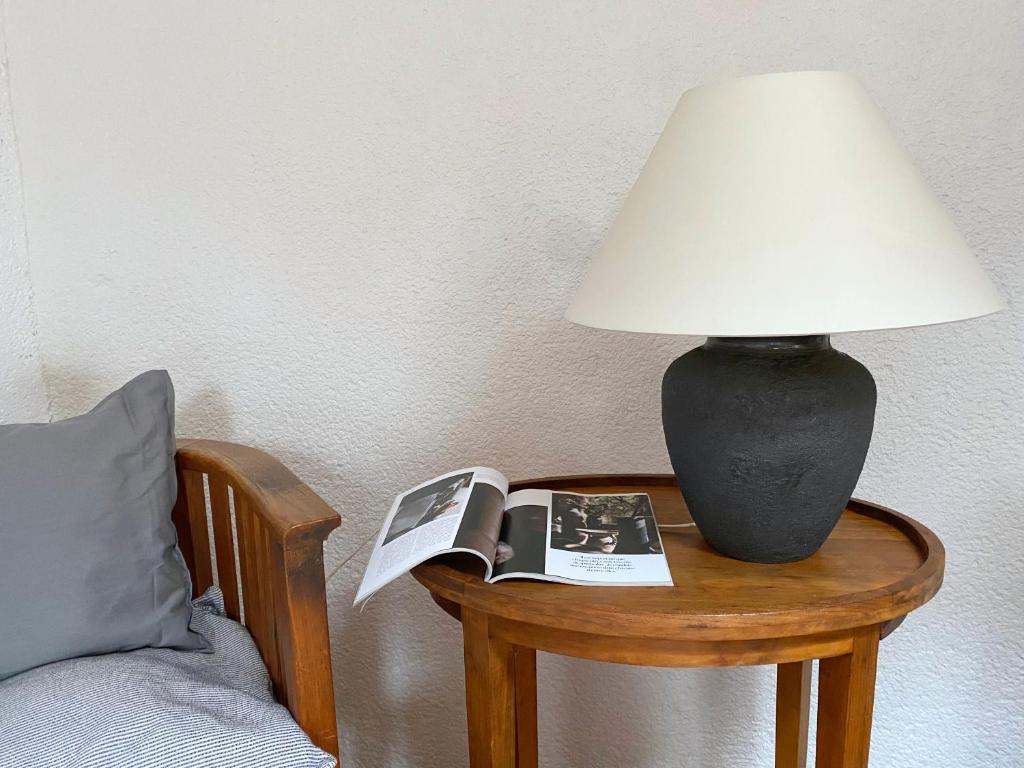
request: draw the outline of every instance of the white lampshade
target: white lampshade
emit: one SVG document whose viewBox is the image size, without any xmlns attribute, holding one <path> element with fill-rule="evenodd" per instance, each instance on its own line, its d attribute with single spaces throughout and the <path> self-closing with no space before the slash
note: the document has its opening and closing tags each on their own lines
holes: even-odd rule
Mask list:
<svg viewBox="0 0 1024 768">
<path fill-rule="evenodd" d="M 569 308 L 566 318 L 588 326 L 629 331 L 716 336 L 778 336 L 817 334 L 923 325 L 976 317 L 999 310 L 1004 304 L 960 234 L 863 87 L 853 76 L 836 72 L 803 72 L 754 76 L 685 91 Z"/>
</svg>

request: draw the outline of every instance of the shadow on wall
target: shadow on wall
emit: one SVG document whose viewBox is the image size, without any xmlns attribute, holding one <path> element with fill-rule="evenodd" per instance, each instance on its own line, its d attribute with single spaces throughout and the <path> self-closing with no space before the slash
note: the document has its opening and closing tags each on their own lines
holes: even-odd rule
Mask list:
<svg viewBox="0 0 1024 768">
<path fill-rule="evenodd" d="M 539 699 L 541 764 L 572 766 L 661 766 L 667 750 L 688 755 L 678 761 L 680 766 L 747 765 L 754 756 L 772 754 L 753 742 L 766 728 L 766 698 L 771 692 L 755 669 L 711 669 L 687 670 L 634 667 L 540 655 L 538 660 L 540 683 Z"/>
<path fill-rule="evenodd" d="M 464 687 L 460 626 L 432 603 L 422 588 L 407 576 L 376 595 L 361 613 L 350 605 L 370 551 L 367 546 L 333 582 L 329 594 L 330 627 L 342 763 L 368 768 L 409 766 L 419 768 L 453 768 L 467 764 Z"/>
<path fill-rule="evenodd" d="M 142 371 L 131 373 L 120 379 L 115 379 L 79 369 L 62 368 L 43 364 L 43 378 L 51 404 L 51 420 L 56 421 L 77 416 L 90 410 L 108 395 Z"/>
<path fill-rule="evenodd" d="M 136 376 L 154 367 L 144 367 L 107 374 L 79 369 L 44 366 L 44 378 L 51 401 L 54 421 L 73 417 L 89 411 L 102 400 Z M 186 375 L 169 370 L 175 389 L 176 433 L 178 437 L 199 437 L 231 440 L 233 422 L 228 399 L 219 387 L 208 385 L 195 389 Z"/>
<path fill-rule="evenodd" d="M 176 394 L 176 432 L 179 437 L 194 437 L 231 440 L 233 433 L 233 421 L 227 397 L 221 389 L 208 385 L 184 398 Z"/>
</svg>

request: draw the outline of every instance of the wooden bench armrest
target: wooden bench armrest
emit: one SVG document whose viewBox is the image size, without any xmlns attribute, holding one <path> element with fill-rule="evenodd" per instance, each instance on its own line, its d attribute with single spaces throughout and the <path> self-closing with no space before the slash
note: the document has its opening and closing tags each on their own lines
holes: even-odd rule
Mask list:
<svg viewBox="0 0 1024 768">
<path fill-rule="evenodd" d="M 341 522 L 341 516 L 327 504 L 284 465 L 272 456 L 258 449 L 228 442 L 200 439 L 181 439 L 176 442 L 179 461 L 189 469 L 205 473 L 222 475 L 235 490 L 246 495 L 254 504 L 254 511 L 261 517 L 268 527 L 284 539 L 294 536 L 315 535 L 324 540 Z"/>
<path fill-rule="evenodd" d="M 267 666 L 277 700 L 288 708 L 299 725 L 319 747 L 338 756 L 338 743 L 328 628 L 323 543 L 341 521 L 340 516 L 286 467 L 264 451 L 231 443 L 198 439 L 181 439 L 177 444 L 178 499 L 173 514 L 182 552 L 198 595 L 216 581 L 224 595 L 227 615 L 246 624 Z"/>
</svg>

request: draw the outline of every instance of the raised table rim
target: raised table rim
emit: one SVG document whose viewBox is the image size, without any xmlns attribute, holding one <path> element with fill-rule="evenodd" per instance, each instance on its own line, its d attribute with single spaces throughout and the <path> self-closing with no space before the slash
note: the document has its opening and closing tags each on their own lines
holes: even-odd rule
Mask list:
<svg viewBox="0 0 1024 768">
<path fill-rule="evenodd" d="M 439 599 L 518 624 L 609 637 L 689 641 L 725 641 L 812 636 L 892 621 L 923 605 L 937 592 L 942 583 L 945 555 L 942 543 L 930 529 L 914 519 L 886 507 L 852 498 L 844 514 L 859 514 L 883 522 L 901 532 L 921 553 L 921 563 L 915 570 L 886 586 L 840 595 L 820 604 L 751 613 L 703 613 L 633 610 L 601 610 L 590 605 L 587 615 L 576 613 L 567 618 L 564 600 L 546 600 L 540 591 L 519 591 L 485 583 L 477 572 L 434 560 L 414 568 L 413 576 Z M 511 489 L 530 487 L 585 490 L 587 486 L 608 485 L 660 488 L 676 486 L 674 475 L 619 475 L 601 474 L 532 479 L 513 483 Z"/>
</svg>

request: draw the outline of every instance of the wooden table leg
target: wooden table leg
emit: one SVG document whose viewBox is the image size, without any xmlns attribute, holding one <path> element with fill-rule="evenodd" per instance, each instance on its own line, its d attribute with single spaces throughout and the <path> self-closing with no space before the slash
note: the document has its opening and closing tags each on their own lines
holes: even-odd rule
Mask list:
<svg viewBox="0 0 1024 768">
<path fill-rule="evenodd" d="M 777 670 L 776 727 L 775 763 L 776 768 L 806 768 L 812 663 L 811 660 L 779 664 Z"/>
<path fill-rule="evenodd" d="M 535 649 L 518 646 L 515 649 L 515 717 L 516 739 L 516 768 L 538 768 L 538 745 L 536 655 Z"/>
<path fill-rule="evenodd" d="M 867 768 L 868 764 L 879 634 L 879 626 L 873 626 L 856 631 L 851 653 L 833 658 L 823 659 L 819 662 L 819 687 L 816 750 L 816 768 Z"/>
<path fill-rule="evenodd" d="M 461 619 L 463 628 L 470 768 L 515 768 L 516 754 L 516 650 L 514 646 L 489 634 L 487 615 L 463 607 Z"/>
</svg>

